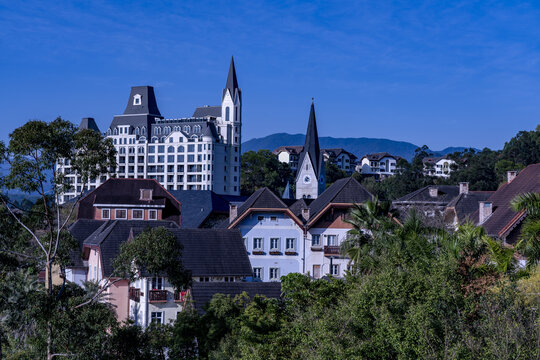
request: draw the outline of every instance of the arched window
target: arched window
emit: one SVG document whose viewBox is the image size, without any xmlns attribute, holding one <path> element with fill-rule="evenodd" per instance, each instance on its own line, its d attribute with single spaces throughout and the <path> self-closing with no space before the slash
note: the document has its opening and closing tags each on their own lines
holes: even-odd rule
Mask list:
<svg viewBox="0 0 540 360">
<path fill-rule="evenodd" d="M 228 107 L 226 107 L 225 114 L 225 120 L 228 121 L 230 120 L 230 108 Z"/>
<path fill-rule="evenodd" d="M 187 126 L 184 126 L 184 132 L 185 132 L 189 133 L 190 131 L 191 130 L 189 125 L 185 125 Z"/>
<path fill-rule="evenodd" d="M 111 130 L 110 127 L 107 131 L 107 135 L 111 135 Z"/>
<path fill-rule="evenodd" d="M 164 128 L 164 134 L 166 135 L 170 133 L 170 126 L 169 128 L 168 126 Z"/>
<path fill-rule="evenodd" d="M 167 150 L 168 153 L 174 153 L 174 151 L 175 151 L 173 146 L 169 146 Z"/>
<path fill-rule="evenodd" d="M 135 132 L 136 135 L 140 135 L 140 128 L 138 127 L 136 127 Z"/>
<path fill-rule="evenodd" d="M 141 136 L 139 139 L 139 142 L 143 142 L 146 141 L 146 137 L 145 136 Z"/>
<path fill-rule="evenodd" d="M 114 135 L 118 135 L 118 128 L 115 128 L 114 131 Z"/>
<path fill-rule="evenodd" d="M 238 118 L 238 107 L 235 106 L 235 121 L 239 121 Z"/>
<path fill-rule="evenodd" d="M 151 140 L 153 143 L 157 143 L 158 142 L 158 138 L 154 136 L 154 138 L 153 136 Z"/>
<path fill-rule="evenodd" d="M 180 131 L 180 127 L 178 126 L 174 126 L 173 130 L 174 128 L 174 131 Z"/>
<path fill-rule="evenodd" d="M 192 135 L 191 138 L 194 139 L 198 139 L 198 136 L 196 135 Z"/>
<path fill-rule="evenodd" d="M 195 125 L 193 129 L 193 132 L 196 133 L 200 133 L 201 131 L 201 126 L 199 125 Z"/>
<path fill-rule="evenodd" d="M 163 143 L 165 142 L 166 137 L 161 137 L 160 142 Z"/>
<path fill-rule="evenodd" d="M 131 154 L 134 154 L 135 152 L 135 148 L 133 147 L 129 147 L 128 151 L 130 155 Z"/>
<path fill-rule="evenodd" d="M 184 152 L 184 146 L 178 146 L 177 150 L 179 151 L 177 152 Z"/>
<path fill-rule="evenodd" d="M 144 126 L 143 125 L 141 133 L 142 135 L 146 135 L 146 127 Z"/>
<path fill-rule="evenodd" d="M 138 150 L 139 155 L 140 154 L 144 154 L 144 147 L 139 147 Z"/>
<path fill-rule="evenodd" d="M 117 143 L 117 141 L 116 137 L 113 141 L 114 145 L 118 144 Z"/>
<path fill-rule="evenodd" d="M 121 154 L 125 154 L 125 152 L 126 152 L 124 147 L 123 147 L 119 149 L 119 153 Z"/>
</svg>

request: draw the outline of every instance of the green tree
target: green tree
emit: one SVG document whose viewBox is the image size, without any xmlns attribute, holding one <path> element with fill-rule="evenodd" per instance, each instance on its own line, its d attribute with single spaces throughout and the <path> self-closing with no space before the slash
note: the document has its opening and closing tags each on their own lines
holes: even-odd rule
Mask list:
<svg viewBox="0 0 540 360">
<path fill-rule="evenodd" d="M 100 133 L 89 130 L 77 131 L 74 125 L 58 117 L 57 119 L 49 123 L 37 120 L 28 122 L 11 133 L 9 144 L 0 143 L 0 158 L 9 165 L 9 173 L 1 179 L 1 184 L 8 189 L 16 189 L 28 193 L 37 193 L 40 199 L 28 216 L 15 210 L 6 197 L 2 196 L 2 202 L 13 220 L 24 232 L 28 240 L 26 248 L 17 250 L 7 249 L 12 255 L 16 255 L 19 262 L 29 261 L 40 269 L 45 269 L 45 291 L 47 311 L 64 311 L 58 303 L 68 288 L 65 283 L 62 287 L 53 287 L 52 270 L 54 265 L 58 265 L 62 269 L 70 247 L 74 243 L 66 231 L 67 219 L 60 215 L 59 198 L 61 193 L 71 188 L 64 174 L 57 173 L 56 164 L 66 159 L 72 162 L 72 167 L 86 184 L 89 179 L 94 178 L 116 166 L 115 159 L 115 151 L 111 141 L 103 139 Z M 50 316 L 46 318 L 46 332 L 39 334 L 46 337 L 47 358 L 52 359 L 56 353 L 58 335 L 58 328 L 53 321 L 62 317 Z M 70 215 L 75 209 L 77 200 L 71 206 Z M 41 308 L 39 313 L 50 313 Z"/>
<path fill-rule="evenodd" d="M 521 131 L 514 137 L 507 142 L 506 142 L 502 152 L 502 158 L 517 164 L 522 164 L 526 166 L 531 164 L 540 163 L 540 125 L 538 125 L 534 131 Z M 509 170 L 515 170 L 514 168 Z"/>
<path fill-rule="evenodd" d="M 525 211 L 527 213 L 527 217 L 523 224 L 522 224 L 520 236 L 521 240 L 518 247 L 527 258 L 527 266 L 530 268 L 536 265 L 540 262 L 540 193 L 524 193 L 524 194 L 516 196 L 511 203 L 513 209 L 517 212 Z"/>
<path fill-rule="evenodd" d="M 348 176 L 346 172 L 338 168 L 336 164 L 332 161 L 334 159 L 330 158 L 329 160 L 325 162 L 325 167 L 326 181 L 327 187 L 334 183 L 336 181 L 340 179 L 344 178 Z"/>
<path fill-rule="evenodd" d="M 249 151 L 241 155 L 241 194 L 248 196 L 260 188 L 267 187 L 277 194 L 281 194 L 286 186 L 287 182 L 291 181 L 292 177 L 292 173 L 288 164 L 279 162 L 276 156 L 267 150 L 260 150 L 256 152 Z"/>
</svg>

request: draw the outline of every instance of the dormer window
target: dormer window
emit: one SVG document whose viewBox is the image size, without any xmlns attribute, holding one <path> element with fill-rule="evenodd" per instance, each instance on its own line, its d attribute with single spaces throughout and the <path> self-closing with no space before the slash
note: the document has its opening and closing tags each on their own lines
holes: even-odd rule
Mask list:
<svg viewBox="0 0 540 360">
<path fill-rule="evenodd" d="M 153 190 L 151 189 L 141 189 L 140 192 L 140 200 L 145 201 L 150 201 L 152 200 L 152 196 Z"/>
<path fill-rule="evenodd" d="M 135 94 L 137 95 L 134 95 L 133 105 L 141 105 L 142 103 L 142 96 L 139 94 Z"/>
</svg>

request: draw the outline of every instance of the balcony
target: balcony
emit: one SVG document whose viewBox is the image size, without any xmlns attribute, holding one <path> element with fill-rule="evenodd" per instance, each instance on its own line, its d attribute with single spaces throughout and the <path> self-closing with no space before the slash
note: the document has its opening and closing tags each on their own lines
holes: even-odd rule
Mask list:
<svg viewBox="0 0 540 360">
<path fill-rule="evenodd" d="M 175 291 L 174 296 L 174 301 L 177 302 L 184 302 L 186 299 L 187 291 L 179 291 L 181 292 Z"/>
<path fill-rule="evenodd" d="M 149 293 L 149 302 L 153 303 L 160 302 L 167 302 L 168 295 L 168 291 L 166 290 L 150 290 Z"/>
<path fill-rule="evenodd" d="M 129 289 L 129 299 L 134 301 L 139 302 L 140 300 L 140 289 L 131 287 Z"/>
<path fill-rule="evenodd" d="M 324 246 L 324 256 L 341 256 L 341 253 L 340 246 L 334 245 L 326 245 L 328 246 Z"/>
</svg>

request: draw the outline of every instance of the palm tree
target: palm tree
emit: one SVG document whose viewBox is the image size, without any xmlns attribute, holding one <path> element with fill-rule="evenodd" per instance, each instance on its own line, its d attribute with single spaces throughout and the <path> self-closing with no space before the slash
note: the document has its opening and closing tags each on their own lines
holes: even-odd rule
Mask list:
<svg viewBox="0 0 540 360">
<path fill-rule="evenodd" d="M 527 217 L 521 228 L 520 241 L 516 247 L 527 257 L 527 267 L 531 268 L 540 262 L 540 193 L 525 193 L 515 197 L 511 203 L 513 209 L 518 212 L 526 211 Z"/>
</svg>

